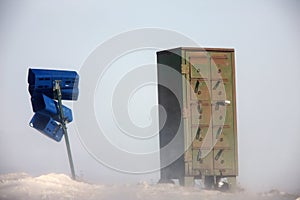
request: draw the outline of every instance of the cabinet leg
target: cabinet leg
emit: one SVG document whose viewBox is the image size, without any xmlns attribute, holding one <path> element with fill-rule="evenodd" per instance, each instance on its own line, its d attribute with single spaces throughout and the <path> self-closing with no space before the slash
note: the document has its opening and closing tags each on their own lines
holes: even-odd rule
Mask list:
<svg viewBox="0 0 300 200">
<path fill-rule="evenodd" d="M 229 186 L 230 191 L 231 190 L 235 190 L 237 188 L 237 184 L 236 177 L 234 176 L 232 177 L 227 177 L 228 182 Z"/>
<path fill-rule="evenodd" d="M 215 183 L 214 176 L 203 176 L 203 180 L 205 188 L 206 189 L 213 189 L 213 187 Z"/>
<path fill-rule="evenodd" d="M 185 176 L 184 179 L 184 186 L 190 186 L 190 187 L 194 186 L 194 177 L 192 176 Z"/>
</svg>

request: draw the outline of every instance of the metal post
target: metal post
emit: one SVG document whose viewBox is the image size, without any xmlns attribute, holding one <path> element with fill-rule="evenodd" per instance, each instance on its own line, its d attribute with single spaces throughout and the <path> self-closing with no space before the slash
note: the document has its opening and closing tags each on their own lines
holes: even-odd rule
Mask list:
<svg viewBox="0 0 300 200">
<path fill-rule="evenodd" d="M 58 108 L 59 108 L 61 124 L 62 126 L 65 138 L 65 141 L 67 149 L 68 156 L 70 168 L 71 170 L 72 179 L 74 180 L 76 179 L 75 174 L 74 166 L 72 157 L 70 145 L 68 136 L 67 129 L 64 117 L 64 115 L 62 107 L 61 93 L 60 82 L 59 80 L 55 80 L 55 85 L 54 90 L 56 91 L 58 102 Z"/>
</svg>

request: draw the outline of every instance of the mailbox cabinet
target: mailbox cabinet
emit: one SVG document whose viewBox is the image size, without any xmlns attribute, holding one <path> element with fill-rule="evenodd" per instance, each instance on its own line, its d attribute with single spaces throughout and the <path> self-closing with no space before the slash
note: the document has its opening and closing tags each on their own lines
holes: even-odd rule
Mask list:
<svg viewBox="0 0 300 200">
<path fill-rule="evenodd" d="M 189 185 L 194 183 L 193 179 L 202 179 L 208 188 L 219 180 L 218 179 L 227 177 L 230 185 L 235 186 L 235 179 L 238 174 L 237 136 L 235 76 L 234 49 L 214 48 L 191 48 L 181 47 L 157 52 L 158 94 L 158 103 L 166 109 L 160 111 L 159 115 L 163 116 L 167 111 L 167 118 L 171 118 L 164 121 L 162 116 L 159 119 L 159 124 L 160 132 L 159 136 L 160 142 L 160 148 L 165 147 L 174 138 L 176 134 L 180 135 L 181 140 L 176 148 L 182 150 L 182 155 L 172 163 L 166 166 L 162 166 L 161 172 L 161 181 L 168 181 L 171 179 L 178 179 L 182 185 Z M 160 155 L 161 165 L 167 160 L 174 150 L 170 148 Z M 167 68 L 171 69 L 178 74 L 174 76 L 167 72 Z M 169 88 L 163 85 L 169 80 Z"/>
</svg>

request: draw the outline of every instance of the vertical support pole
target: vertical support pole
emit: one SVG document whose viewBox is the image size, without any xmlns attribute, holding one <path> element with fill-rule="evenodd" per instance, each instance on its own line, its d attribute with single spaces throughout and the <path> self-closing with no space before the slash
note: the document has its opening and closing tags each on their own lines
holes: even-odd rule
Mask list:
<svg viewBox="0 0 300 200">
<path fill-rule="evenodd" d="M 64 117 L 64 115 L 62 107 L 62 102 L 61 98 L 62 98 L 60 85 L 60 81 L 59 80 L 55 80 L 55 85 L 54 89 L 56 93 L 58 101 L 58 105 L 61 123 L 63 129 L 65 140 L 68 156 L 70 168 L 71 170 L 72 179 L 74 180 L 76 179 L 75 174 L 74 166 L 72 157 L 70 145 L 68 136 L 67 129 Z"/>
</svg>

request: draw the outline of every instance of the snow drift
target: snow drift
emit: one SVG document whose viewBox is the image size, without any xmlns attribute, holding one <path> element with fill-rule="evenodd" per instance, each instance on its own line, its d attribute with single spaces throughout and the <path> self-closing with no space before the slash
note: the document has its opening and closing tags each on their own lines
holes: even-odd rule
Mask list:
<svg viewBox="0 0 300 200">
<path fill-rule="evenodd" d="M 256 199 L 273 199 L 300 200 L 297 196 L 273 190 L 267 193 L 253 195 L 245 192 L 231 193 L 224 193 L 217 191 L 202 190 L 195 187 L 191 188 L 187 187 L 183 187 L 171 184 L 153 184 L 141 183 L 134 185 L 102 185 L 92 184 L 80 181 L 74 181 L 66 175 L 62 174 L 51 174 L 33 177 L 25 173 L 15 173 L 11 174 L 0 175 L 0 200 L 7 200 L 26 199 L 35 200 L 60 200 L 64 199 L 81 200 L 119 200 L 133 200 L 137 199 L 146 200 L 154 199 L 171 200 L 181 200 L 185 199 L 192 200 L 200 199 L 215 200 L 220 199 L 224 200 L 241 199 L 245 200 Z"/>
</svg>

